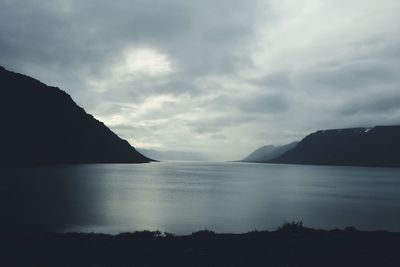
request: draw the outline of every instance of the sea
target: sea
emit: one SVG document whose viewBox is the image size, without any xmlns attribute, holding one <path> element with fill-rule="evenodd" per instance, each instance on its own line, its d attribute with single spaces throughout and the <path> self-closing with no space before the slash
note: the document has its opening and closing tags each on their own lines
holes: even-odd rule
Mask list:
<svg viewBox="0 0 400 267">
<path fill-rule="evenodd" d="M 187 234 L 206 229 L 221 233 L 241 233 L 256 230 L 274 230 L 285 222 L 300 221 L 307 227 L 323 229 L 342 229 L 349 226 L 362 230 L 383 230 L 400 232 L 400 168 L 392 168 L 292 165 L 230 162 L 199 162 L 175 161 L 173 162 L 157 162 L 146 164 L 98 164 L 0 168 L 0 231 L 80 232 L 113 234 L 146 230 L 156 230 L 178 234 Z"/>
</svg>

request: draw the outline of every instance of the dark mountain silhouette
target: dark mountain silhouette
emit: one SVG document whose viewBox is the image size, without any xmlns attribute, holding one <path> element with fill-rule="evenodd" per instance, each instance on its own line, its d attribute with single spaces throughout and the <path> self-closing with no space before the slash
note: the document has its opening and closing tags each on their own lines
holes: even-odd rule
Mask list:
<svg viewBox="0 0 400 267">
<path fill-rule="evenodd" d="M 247 157 L 239 161 L 248 162 L 255 162 L 262 161 L 261 159 L 265 156 L 267 156 L 276 149 L 276 146 L 272 145 L 267 145 L 263 146 L 250 153 Z"/>
<path fill-rule="evenodd" d="M 275 163 L 306 164 L 325 165 L 344 165 L 367 166 L 400 167 L 400 126 L 377 126 L 372 128 L 354 128 L 346 129 L 324 130 L 318 131 L 307 136 L 295 147 L 282 155 L 268 162 Z"/>
<path fill-rule="evenodd" d="M 298 142 L 293 142 L 288 144 L 280 146 L 269 145 L 261 147 L 250 154 L 245 158 L 240 161 L 245 162 L 265 162 L 273 159 L 280 156 L 297 145 Z"/>
<path fill-rule="evenodd" d="M 194 152 L 188 152 L 182 151 L 168 150 L 164 151 L 160 150 L 148 149 L 137 148 L 138 151 L 144 155 L 151 158 L 158 160 L 175 160 L 179 161 L 183 160 L 190 161 L 203 161 L 207 159 L 208 158 L 204 155 L 200 153 Z"/>
<path fill-rule="evenodd" d="M 101 122 L 85 112 L 83 108 L 79 107 L 68 94 L 58 88 L 45 85 L 39 81 L 27 76 L 8 71 L 0 66 L 0 111 L 2 115 L 0 135 L 0 164 L 4 165 L 13 164 L 46 164 L 69 163 L 145 163 L 152 160 L 137 152 L 127 141 L 120 138 Z"/>
</svg>

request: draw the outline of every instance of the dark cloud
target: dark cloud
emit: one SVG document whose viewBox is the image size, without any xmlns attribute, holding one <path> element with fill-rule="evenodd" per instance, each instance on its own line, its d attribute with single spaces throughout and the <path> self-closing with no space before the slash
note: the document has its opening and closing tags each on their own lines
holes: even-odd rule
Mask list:
<svg viewBox="0 0 400 267">
<path fill-rule="evenodd" d="M 248 112 L 261 114 L 265 115 L 279 113 L 287 111 L 289 107 L 289 102 L 285 95 L 276 93 L 272 94 L 265 94 L 259 93 L 259 94 L 243 99 L 237 100 L 239 108 L 244 112 Z"/>
<path fill-rule="evenodd" d="M 315 77 L 316 86 L 320 88 L 329 89 L 327 90 L 334 88 L 340 90 L 347 90 L 368 88 L 372 86 L 381 86 L 392 83 L 393 81 L 398 79 L 397 70 L 385 64 L 385 62 L 370 62 L 361 60 L 357 62 L 353 62 L 340 66 L 324 68 L 321 65 L 321 69 L 309 75 Z"/>
<path fill-rule="evenodd" d="M 400 89 L 393 92 L 383 94 L 381 93 L 369 94 L 368 97 L 362 96 L 358 96 L 356 101 L 350 105 L 346 105 L 345 107 L 341 107 L 339 111 L 342 116 L 346 116 L 360 114 L 366 114 L 370 116 L 375 116 L 373 115 L 384 113 L 388 114 L 392 114 L 395 112 L 400 113 Z"/>
<path fill-rule="evenodd" d="M 284 89 L 292 87 L 291 81 L 290 78 L 290 73 L 286 70 L 284 71 L 278 71 L 270 73 L 269 73 L 260 79 L 249 81 L 251 82 L 258 86 L 270 88 L 279 88 Z"/>
</svg>

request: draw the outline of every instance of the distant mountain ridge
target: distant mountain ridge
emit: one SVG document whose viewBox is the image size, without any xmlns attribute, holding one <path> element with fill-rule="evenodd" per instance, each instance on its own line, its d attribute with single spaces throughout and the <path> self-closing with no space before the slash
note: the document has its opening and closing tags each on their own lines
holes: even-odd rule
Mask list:
<svg viewBox="0 0 400 267">
<path fill-rule="evenodd" d="M 394 125 L 392 126 L 376 126 L 372 128 L 353 128 L 343 129 L 321 130 L 308 135 L 293 148 L 275 159 L 269 160 L 270 163 L 297 164 L 330 165 L 372 166 L 393 167 L 400 167 L 400 126 Z"/>
<path fill-rule="evenodd" d="M 91 115 L 86 113 L 83 108 L 78 106 L 67 93 L 58 88 L 45 85 L 39 81 L 27 76 L 9 71 L 0 66 L 0 111 L 2 115 L 0 138 L 0 165 L 17 164 L 47 164 L 70 163 L 145 163 L 152 160 L 138 152 L 127 141 L 120 138 L 101 122 L 97 120 Z"/>
<path fill-rule="evenodd" d="M 245 158 L 240 161 L 245 162 L 266 162 L 280 156 L 297 145 L 298 142 L 293 142 L 288 144 L 280 146 L 269 145 L 261 147 L 250 154 Z"/>
<path fill-rule="evenodd" d="M 167 150 L 165 151 L 150 149 L 137 148 L 138 151 L 144 155 L 153 159 L 158 160 L 167 160 L 198 161 L 202 161 L 206 160 L 206 157 L 200 153 L 194 152 L 179 151 L 173 150 Z"/>
</svg>

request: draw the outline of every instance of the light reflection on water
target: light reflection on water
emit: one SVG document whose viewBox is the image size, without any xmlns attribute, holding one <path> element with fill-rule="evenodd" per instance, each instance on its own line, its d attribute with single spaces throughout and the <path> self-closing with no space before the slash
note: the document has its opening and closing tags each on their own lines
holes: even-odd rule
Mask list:
<svg viewBox="0 0 400 267">
<path fill-rule="evenodd" d="M 176 162 L 158 163 L 131 165 L 127 164 L 79 165 L 0 169 L 0 201 L 2 230 L 9 231 L 16 230 L 77 231 L 114 233 L 147 229 L 156 229 L 177 233 L 186 233 L 205 228 L 221 232 L 244 232 L 256 229 L 274 229 L 285 221 L 302 220 L 306 226 L 324 228 L 341 228 L 351 225 L 367 230 L 383 229 L 400 232 L 400 169 L 389 168 L 339 167 L 232 163 Z"/>
</svg>

